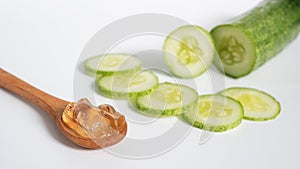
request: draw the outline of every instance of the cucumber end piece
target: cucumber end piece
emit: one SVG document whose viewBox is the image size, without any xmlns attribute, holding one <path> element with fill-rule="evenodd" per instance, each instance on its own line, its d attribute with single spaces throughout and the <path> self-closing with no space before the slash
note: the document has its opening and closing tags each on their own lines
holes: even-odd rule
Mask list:
<svg viewBox="0 0 300 169">
<path fill-rule="evenodd" d="M 212 37 L 215 42 L 215 46 L 218 53 L 218 58 L 214 59 L 214 63 L 219 70 L 223 72 L 227 75 L 234 78 L 239 78 L 247 75 L 254 70 L 255 63 L 256 59 L 255 49 L 255 45 L 245 31 L 237 26 L 233 25 L 221 25 L 214 28 L 211 32 Z"/>
</svg>

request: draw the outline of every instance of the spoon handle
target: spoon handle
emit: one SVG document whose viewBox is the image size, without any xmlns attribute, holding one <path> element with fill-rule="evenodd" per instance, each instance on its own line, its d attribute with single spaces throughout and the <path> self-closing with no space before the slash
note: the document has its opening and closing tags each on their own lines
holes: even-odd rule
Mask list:
<svg viewBox="0 0 300 169">
<path fill-rule="evenodd" d="M 30 101 L 44 110 L 49 113 L 50 116 L 56 121 L 60 118 L 62 113 L 69 102 L 63 100 L 46 93 L 36 88 L 22 80 L 7 72 L 1 68 L 0 69 L 0 87 L 8 90 L 16 94 L 21 96 L 26 99 Z"/>
</svg>

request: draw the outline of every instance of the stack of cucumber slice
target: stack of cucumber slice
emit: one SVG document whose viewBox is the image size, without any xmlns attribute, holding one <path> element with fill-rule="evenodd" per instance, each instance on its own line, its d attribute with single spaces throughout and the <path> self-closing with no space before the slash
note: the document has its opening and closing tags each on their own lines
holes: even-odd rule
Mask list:
<svg viewBox="0 0 300 169">
<path fill-rule="evenodd" d="M 128 98 L 132 96 L 142 95 L 147 93 L 151 91 L 154 87 L 158 85 L 158 77 L 152 72 L 148 70 L 142 70 L 141 61 L 136 56 L 128 54 L 106 54 L 97 56 L 87 59 L 84 63 L 87 74 L 93 75 L 98 78 L 96 78 L 98 91 L 102 94 L 108 97 L 116 99 L 124 99 Z"/>
<path fill-rule="evenodd" d="M 152 116 L 171 116 L 178 115 L 185 111 L 189 111 L 193 109 L 196 102 L 197 102 L 198 96 L 197 92 L 193 89 L 187 86 L 169 83 L 167 82 L 163 83 L 159 83 L 158 77 L 150 70 L 142 70 L 141 62 L 137 57 L 127 54 L 107 54 L 87 59 L 85 62 L 85 66 L 87 74 L 96 74 L 97 86 L 98 91 L 104 96 L 116 99 L 127 99 L 142 113 Z"/>
<path fill-rule="evenodd" d="M 127 54 L 106 54 L 108 55 L 99 56 L 88 59 L 85 62 L 86 71 L 89 75 L 93 73 L 97 75 L 97 83 L 98 90 L 101 94 L 107 97 L 117 99 L 128 99 L 140 113 L 150 116 L 158 116 L 162 117 L 171 116 L 177 116 L 194 126 L 208 131 L 221 132 L 237 127 L 241 123 L 242 119 L 257 121 L 263 121 L 273 119 L 280 113 L 280 105 L 278 101 L 270 95 L 262 91 L 249 88 L 229 88 L 224 90 L 217 94 L 207 95 L 199 95 L 194 89 L 184 85 L 171 83 L 167 82 L 159 83 L 158 77 L 154 73 L 149 70 L 142 70 L 141 62 L 137 57 Z"/>
</svg>

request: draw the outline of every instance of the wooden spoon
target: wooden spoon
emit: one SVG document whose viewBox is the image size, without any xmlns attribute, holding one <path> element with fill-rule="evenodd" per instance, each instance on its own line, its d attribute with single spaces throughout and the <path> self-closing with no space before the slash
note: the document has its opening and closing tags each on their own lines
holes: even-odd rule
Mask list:
<svg viewBox="0 0 300 169">
<path fill-rule="evenodd" d="M 62 119 L 62 115 L 67 106 L 70 106 L 71 103 L 67 101 L 58 98 L 44 92 L 34 87 L 20 79 L 12 75 L 0 68 L 0 87 L 8 90 L 23 97 L 24 98 L 30 101 L 44 110 L 52 117 L 56 123 L 60 131 L 69 139 L 74 143 L 80 146 L 85 148 L 89 148 L 93 149 L 106 147 L 117 143 L 121 141 L 125 137 L 127 130 L 127 124 L 124 117 L 114 110 L 111 106 L 107 105 L 100 105 L 99 107 L 100 111 L 102 107 L 106 114 L 110 116 L 102 118 L 110 118 L 105 120 L 111 121 L 114 114 L 118 115 L 116 119 L 111 123 L 108 123 L 113 126 L 117 133 L 104 138 L 90 138 L 84 137 L 78 134 L 73 130 L 67 126 L 65 124 Z M 106 112 L 106 110 L 110 110 L 115 112 Z"/>
</svg>

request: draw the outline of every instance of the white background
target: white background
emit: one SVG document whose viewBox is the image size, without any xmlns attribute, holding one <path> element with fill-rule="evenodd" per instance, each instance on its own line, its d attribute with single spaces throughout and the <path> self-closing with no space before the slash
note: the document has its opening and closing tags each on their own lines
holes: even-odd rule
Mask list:
<svg viewBox="0 0 300 169">
<path fill-rule="evenodd" d="M 255 122 L 243 121 L 239 127 L 231 131 L 215 134 L 204 145 L 199 145 L 201 130 L 194 128 L 181 143 L 170 151 L 162 155 L 147 159 L 129 159 L 118 157 L 102 150 L 88 150 L 79 148 L 66 139 L 58 130 L 52 120 L 45 112 L 21 98 L 11 93 L 1 89 L 0 94 L 1 117 L 0 128 L 0 169 L 21 168 L 79 168 L 150 168 L 249 168 L 300 168 L 300 144 L 299 101 L 300 87 L 299 70 L 299 52 L 300 38 L 298 38 L 276 57 L 247 77 L 236 80 L 226 77 L 226 86 L 242 86 L 253 87 L 270 93 L 279 100 L 282 106 L 282 111 L 276 120 L 265 122 Z M 73 77 L 78 57 L 88 40 L 99 30 L 108 24 L 126 16 L 143 13 L 161 13 L 175 16 L 193 24 L 198 24 L 209 30 L 214 26 L 240 14 L 256 5 L 260 0 L 240 1 L 236 0 L 182 1 L 177 0 L 169 1 L 154 0 L 148 1 L 140 1 L 128 0 L 124 1 L 72 0 L 25 0 L 0 0 L 0 67 L 4 69 L 47 92 L 64 99 L 73 101 Z M 134 137 L 134 127 L 131 127 L 130 136 Z M 153 128 L 153 132 L 159 132 L 158 128 Z"/>
</svg>

